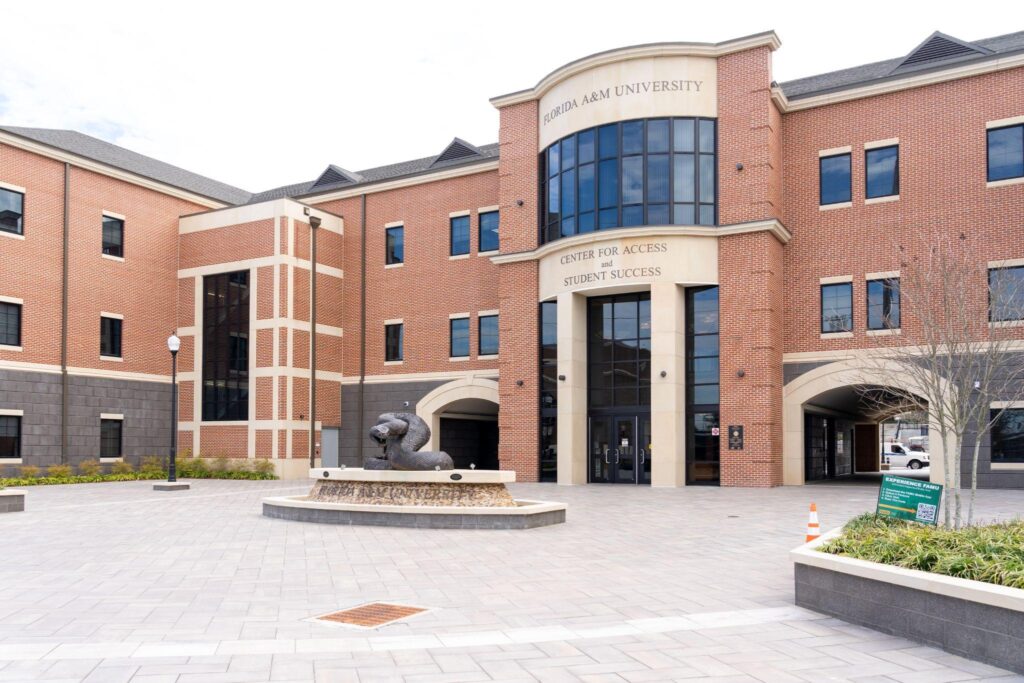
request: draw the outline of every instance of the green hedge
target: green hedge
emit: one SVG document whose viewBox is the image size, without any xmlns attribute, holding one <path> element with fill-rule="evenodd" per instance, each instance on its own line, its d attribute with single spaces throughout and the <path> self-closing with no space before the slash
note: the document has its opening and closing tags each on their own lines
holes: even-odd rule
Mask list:
<svg viewBox="0 0 1024 683">
<path fill-rule="evenodd" d="M 841 535 L 818 548 L 822 552 L 912 569 L 1017 588 L 1024 588 L 1024 520 L 1018 519 L 1010 522 L 968 527 L 958 530 L 929 526 L 881 517 L 869 513 L 855 518 L 846 524 Z"/>
<path fill-rule="evenodd" d="M 89 460 L 79 465 L 79 474 L 73 474 L 69 466 L 53 466 L 45 473 L 35 466 L 22 466 L 17 476 L 0 477 L 0 488 L 65 484 L 149 480 L 161 480 L 167 477 L 163 459 L 153 456 L 142 458 L 138 471 L 124 463 L 118 463 L 107 473 L 100 472 Z M 178 459 L 176 463 L 177 476 L 183 479 L 277 480 L 272 463 L 267 460 L 235 460 L 219 457 L 208 461 L 187 457 Z"/>
</svg>

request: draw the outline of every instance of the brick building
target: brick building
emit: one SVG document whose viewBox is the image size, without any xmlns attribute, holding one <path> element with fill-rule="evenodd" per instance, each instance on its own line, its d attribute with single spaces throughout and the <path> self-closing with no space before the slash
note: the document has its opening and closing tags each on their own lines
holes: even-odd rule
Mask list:
<svg viewBox="0 0 1024 683">
<path fill-rule="evenodd" d="M 196 455 L 270 459 L 284 477 L 304 477 L 310 447 L 312 243 L 316 239 L 316 434 L 323 463 L 358 466 L 372 447 L 365 433 L 381 411 L 415 411 L 433 427 L 429 448 L 448 450 L 458 466 L 514 469 L 524 481 L 775 486 L 878 469 L 878 415 L 868 415 L 859 399 L 850 359 L 899 333 L 900 245 L 930 226 L 970 237 L 977 259 L 1005 278 L 1024 278 L 1024 32 L 969 43 L 937 32 L 903 57 L 780 84 L 772 79 L 771 61 L 780 41 L 770 32 L 716 44 L 664 43 L 610 50 L 559 67 L 531 88 L 491 99 L 501 116 L 497 144 L 477 146 L 456 138 L 435 156 L 354 172 L 331 164 L 313 180 L 252 194 L 72 131 L 0 127 L 0 465 L 130 459 L 164 453 L 170 438 L 169 333 L 180 336 L 178 444 Z M 981 485 L 1024 487 L 1024 404 L 1008 412 L 981 459 Z M 1018 320 L 998 320 L 1012 334 Z"/>
</svg>

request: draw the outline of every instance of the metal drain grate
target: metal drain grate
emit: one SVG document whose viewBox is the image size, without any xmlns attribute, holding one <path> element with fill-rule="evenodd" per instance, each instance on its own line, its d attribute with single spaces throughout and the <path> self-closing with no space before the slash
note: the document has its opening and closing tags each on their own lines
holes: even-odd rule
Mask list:
<svg viewBox="0 0 1024 683">
<path fill-rule="evenodd" d="M 360 606 L 323 615 L 315 618 L 314 620 L 367 628 L 375 628 L 425 612 L 426 608 L 378 602 L 374 602 Z"/>
</svg>

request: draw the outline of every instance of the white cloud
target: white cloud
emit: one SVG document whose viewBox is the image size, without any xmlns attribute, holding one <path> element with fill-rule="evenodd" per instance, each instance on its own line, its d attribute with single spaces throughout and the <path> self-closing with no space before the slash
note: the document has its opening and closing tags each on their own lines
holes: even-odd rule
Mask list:
<svg viewBox="0 0 1024 683">
<path fill-rule="evenodd" d="M 455 134 L 479 145 L 497 140 L 497 115 L 487 98 L 530 86 L 555 67 L 593 52 L 629 44 L 670 40 L 718 41 L 775 28 L 784 44 L 775 56 L 775 78 L 784 80 L 904 54 L 936 28 L 969 40 L 1023 28 L 1005 25 L 1006 13 L 993 10 L 966 12 L 962 3 L 932 3 L 924 14 L 917 5 L 873 2 L 842 6 L 814 3 L 704 3 L 674 2 L 556 3 L 549 1 L 332 3 L 307 1 L 230 3 L 184 1 L 172 3 L 115 2 L 101 3 L 61 2 L 9 5 L 4 8 L 6 30 L 0 46 L 0 120 L 9 125 L 73 128 L 252 191 L 315 177 L 330 162 L 354 170 L 438 153 Z"/>
</svg>

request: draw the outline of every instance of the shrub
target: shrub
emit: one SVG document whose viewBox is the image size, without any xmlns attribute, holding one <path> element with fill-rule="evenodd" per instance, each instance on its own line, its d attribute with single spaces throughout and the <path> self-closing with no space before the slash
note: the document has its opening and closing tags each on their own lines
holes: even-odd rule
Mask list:
<svg viewBox="0 0 1024 683">
<path fill-rule="evenodd" d="M 134 473 L 134 466 L 129 462 L 123 461 L 119 461 L 112 464 L 110 470 L 111 474 L 123 475 Z"/>
<path fill-rule="evenodd" d="M 80 474 L 84 476 L 95 476 L 101 473 L 102 468 L 100 462 L 96 460 L 86 460 L 79 463 L 78 468 Z M 51 475 L 52 473 L 52 467 L 51 469 Z"/>
<path fill-rule="evenodd" d="M 177 464 L 179 476 L 193 478 L 205 478 L 209 476 L 210 472 L 209 468 L 206 462 L 200 458 L 184 458 Z"/>
<path fill-rule="evenodd" d="M 232 468 L 231 462 L 227 456 L 223 454 L 217 454 L 212 460 L 210 467 L 210 471 L 214 473 L 229 472 Z"/>
<path fill-rule="evenodd" d="M 48 467 L 46 477 L 58 478 L 62 479 L 72 477 L 72 471 L 71 465 L 53 465 Z"/>
<path fill-rule="evenodd" d="M 38 478 L 40 471 L 39 467 L 31 465 L 25 465 L 20 468 L 20 477 L 27 479 Z"/>
<path fill-rule="evenodd" d="M 165 472 L 164 464 L 161 458 L 157 456 L 146 456 L 141 459 L 140 464 L 139 471 L 143 476 L 154 477 L 164 476 Z"/>
<path fill-rule="evenodd" d="M 981 526 L 970 526 L 958 530 L 928 526 L 878 516 L 869 513 L 853 519 L 845 526 L 842 534 L 818 548 L 823 552 L 912 569 L 1024 589 L 1024 520 Z"/>
<path fill-rule="evenodd" d="M 273 462 L 267 459 L 256 459 L 252 464 L 252 472 L 259 474 L 270 475 L 274 474 L 275 470 Z"/>
</svg>

